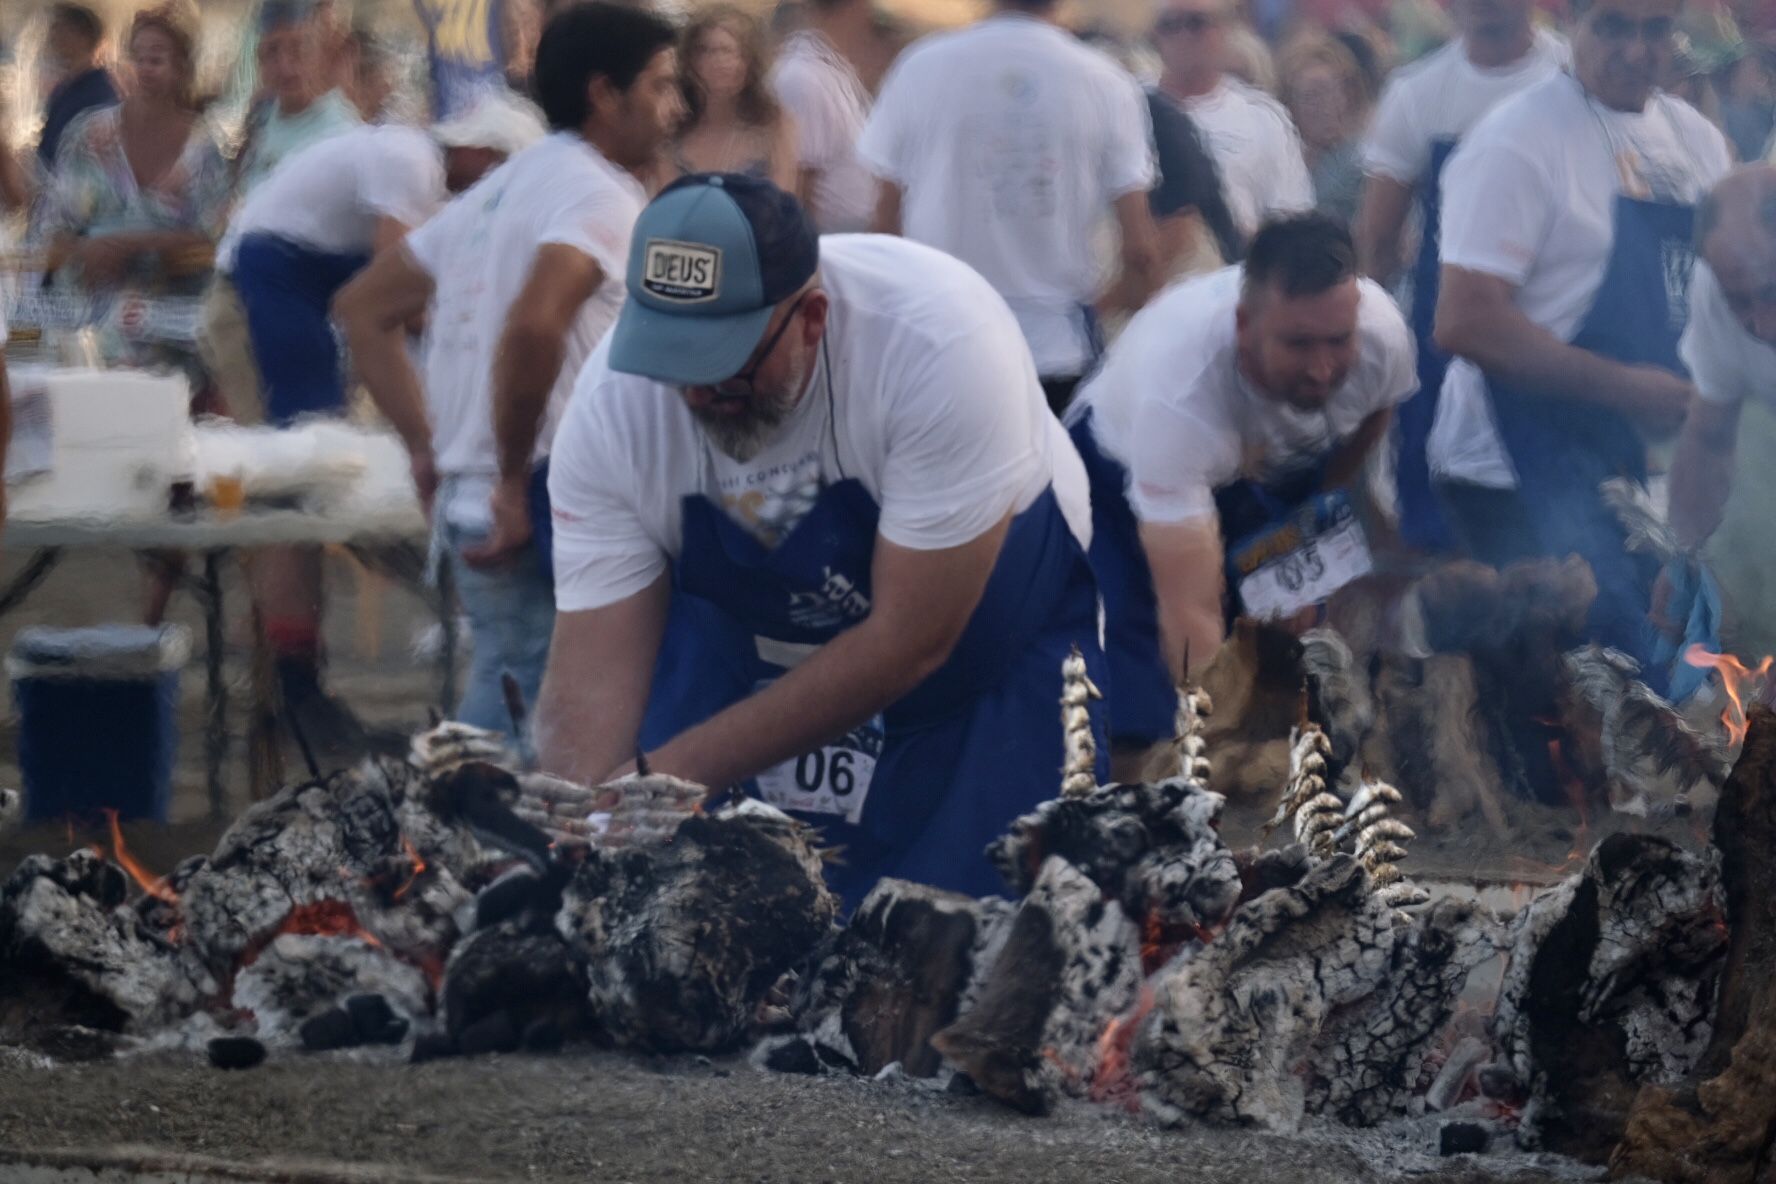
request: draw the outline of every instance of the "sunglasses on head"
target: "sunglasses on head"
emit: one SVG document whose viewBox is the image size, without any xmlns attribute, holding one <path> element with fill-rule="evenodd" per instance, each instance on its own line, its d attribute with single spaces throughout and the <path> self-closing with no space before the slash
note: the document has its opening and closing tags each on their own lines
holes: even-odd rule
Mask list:
<svg viewBox="0 0 1776 1184">
<path fill-rule="evenodd" d="M 1171 13 L 1159 19 L 1155 25 L 1155 31 L 1162 35 L 1173 35 L 1183 32 L 1200 34 L 1217 26 L 1221 22 L 1218 15 L 1205 12 Z"/>
</svg>

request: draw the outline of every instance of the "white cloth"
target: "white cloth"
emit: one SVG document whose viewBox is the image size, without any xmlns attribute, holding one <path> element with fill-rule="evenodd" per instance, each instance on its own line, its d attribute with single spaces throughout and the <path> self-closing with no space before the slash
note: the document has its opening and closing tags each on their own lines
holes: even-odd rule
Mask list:
<svg viewBox="0 0 1776 1184">
<path fill-rule="evenodd" d="M 1137 82 L 1115 62 L 1047 21 L 1007 13 L 961 30 L 928 36 L 903 53 L 885 82 L 857 150 L 870 168 L 903 190 L 902 233 L 944 251 L 978 270 L 1013 308 L 1043 377 L 1073 377 L 1085 371 L 1094 353 L 1083 308 L 1093 303 L 1107 278 L 1092 239 L 1118 197 L 1151 188 L 1155 173 L 1147 104 Z"/>
<path fill-rule="evenodd" d="M 1215 514 L 1214 490 L 1240 478 L 1275 479 L 1320 456 L 1332 446 L 1350 437 L 1371 414 L 1405 402 L 1417 386 L 1415 347 L 1409 327 L 1391 297 L 1370 279 L 1360 279 L 1357 359 L 1348 376 L 1321 411 L 1305 412 L 1258 390 L 1239 370 L 1235 317 L 1244 268 L 1235 266 L 1175 283 L 1137 314 L 1106 356 L 1102 369 L 1082 388 L 1073 417 L 1091 410 L 1093 438 L 1102 452 L 1128 470 L 1128 496 L 1136 517 L 1143 522 L 1184 522 Z"/>
<path fill-rule="evenodd" d="M 1563 340 L 1571 340 L 1593 303 L 1611 255 L 1614 199 L 1618 194 L 1694 203 L 1730 166 L 1730 153 L 1723 135 L 1690 105 L 1657 92 L 1641 113 L 1615 112 L 1590 99 L 1571 74 L 1559 73 L 1501 103 L 1468 134 L 1446 168 L 1440 257 L 1443 264 L 1502 278 L 1515 288 L 1514 302 L 1526 318 Z M 1470 362 L 1459 358 L 1448 369 L 1428 447 L 1431 470 L 1441 477 L 1496 489 L 1516 488 L 1516 474 L 1497 431 L 1483 374 Z"/>
<path fill-rule="evenodd" d="M 1285 108 L 1272 97 L 1237 80 L 1225 77 L 1211 92 L 1182 101 L 1181 105 L 1206 139 L 1218 169 L 1229 210 L 1241 234 L 1249 237 L 1268 216 L 1312 210 L 1315 200 L 1311 177 L 1306 167 L 1299 136 Z"/>
<path fill-rule="evenodd" d="M 1500 101 L 1564 68 L 1571 59 L 1567 41 L 1551 30 L 1537 29 L 1529 52 L 1515 61 L 1496 68 L 1477 67 L 1469 59 L 1464 41 L 1458 39 L 1395 73 L 1390 78 L 1377 105 L 1363 148 L 1364 171 L 1412 186 L 1426 177 L 1435 143 L 1460 139 Z"/>
<path fill-rule="evenodd" d="M 857 144 L 867 121 L 871 99 L 853 67 L 823 34 L 807 29 L 789 36 L 781 47 L 769 80 L 777 97 L 794 120 L 798 142 L 798 165 L 819 172 L 813 197 L 817 228 L 824 233 L 861 231 L 869 228 L 875 205 L 875 181 L 857 154 Z"/>
<path fill-rule="evenodd" d="M 605 277 L 568 331 L 563 360 L 538 437 L 536 456 L 546 456 L 580 368 L 616 317 L 626 295 L 625 278 L 631 232 L 646 198 L 641 184 L 574 133 L 557 132 L 511 159 L 477 183 L 405 240 L 409 253 L 436 283 L 425 354 L 424 383 L 438 470 L 442 475 L 488 475 L 498 472 L 491 389 L 495 355 L 510 309 L 528 279 L 541 246 L 565 244 L 596 261 Z"/>
<path fill-rule="evenodd" d="M 1084 467 L 1060 423 L 1050 414 L 1015 319 L 989 286 L 967 266 L 919 244 L 887 236 L 829 236 L 821 241 L 821 280 L 831 302 L 824 345 L 798 409 L 753 461 L 741 465 L 710 444 L 676 389 L 609 369 L 607 340 L 580 376 L 551 466 L 557 608 L 564 612 L 589 610 L 622 600 L 654 582 L 681 548 L 681 498 L 704 493 L 768 544 L 792 526 L 824 487 L 844 478 L 857 478 L 881 508 L 879 533 L 897 545 L 923 550 L 956 546 L 982 535 L 1007 513 L 1026 509 L 1050 484 L 1080 545 L 1090 543 L 1090 509 Z"/>
<path fill-rule="evenodd" d="M 441 208 L 447 196 L 441 149 L 427 132 L 411 127 L 375 125 L 352 128 L 308 146 L 288 158 L 249 195 L 232 218 L 218 250 L 218 269 L 229 272 L 240 239 L 251 232 L 273 235 L 328 254 L 366 254 L 372 251 L 378 218 L 390 218 L 413 229 Z"/>
<path fill-rule="evenodd" d="M 1712 269 L 1699 258 L 1690 285 L 1690 315 L 1680 345 L 1680 353 L 1702 400 L 1734 407 L 1750 399 L 1762 400 L 1776 409 L 1776 346 L 1753 335 L 1735 315 Z"/>
</svg>

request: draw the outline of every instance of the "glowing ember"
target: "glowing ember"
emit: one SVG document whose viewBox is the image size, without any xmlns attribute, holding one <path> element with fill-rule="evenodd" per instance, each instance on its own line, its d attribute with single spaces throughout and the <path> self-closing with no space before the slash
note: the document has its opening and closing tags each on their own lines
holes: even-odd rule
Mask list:
<svg viewBox="0 0 1776 1184">
<path fill-rule="evenodd" d="M 108 821 L 113 852 L 112 857 L 145 893 L 169 904 L 178 904 L 178 896 L 166 883 L 164 878 L 155 876 L 140 865 L 128 849 L 122 834 L 117 810 L 105 808 L 104 813 Z"/>
<path fill-rule="evenodd" d="M 1133 1042 L 1140 1026 L 1155 1005 L 1155 994 L 1150 984 L 1143 984 L 1134 1008 L 1124 1015 L 1113 1018 L 1105 1027 L 1097 1043 L 1096 1067 L 1091 1082 L 1090 1097 L 1094 1102 L 1119 1104 L 1133 1112 L 1139 1109 L 1138 1085 L 1131 1070 L 1130 1057 Z"/>
<path fill-rule="evenodd" d="M 1205 945 L 1213 940 L 1215 933 L 1196 922 L 1181 926 L 1169 925 L 1150 912 L 1143 923 L 1141 953 L 1144 974 L 1151 975 L 1164 965 L 1192 938 Z"/>
<path fill-rule="evenodd" d="M 360 923 L 352 907 L 346 902 L 330 899 L 294 906 L 275 930 L 244 952 L 240 960 L 241 967 L 252 965 L 264 948 L 278 937 L 287 934 L 326 936 L 355 937 L 376 948 L 382 948 L 382 943 Z"/>
<path fill-rule="evenodd" d="M 1748 727 L 1745 703 L 1769 676 L 1776 659 L 1766 655 L 1755 668 L 1748 667 L 1733 655 L 1712 653 L 1699 644 L 1688 647 L 1684 655 L 1685 662 L 1694 667 L 1714 670 L 1730 702 L 1720 717 L 1732 744 L 1743 743 Z"/>
</svg>

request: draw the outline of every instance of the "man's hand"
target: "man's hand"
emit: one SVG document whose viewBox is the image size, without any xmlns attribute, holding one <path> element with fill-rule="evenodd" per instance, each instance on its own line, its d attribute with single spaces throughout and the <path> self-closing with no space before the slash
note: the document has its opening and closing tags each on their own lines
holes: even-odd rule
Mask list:
<svg viewBox="0 0 1776 1184">
<path fill-rule="evenodd" d="M 1694 386 L 1685 379 L 1657 366 L 1641 365 L 1631 368 L 1632 380 L 1625 395 L 1632 409 L 1630 413 L 1643 433 L 1654 439 L 1667 439 L 1675 435 L 1682 427 L 1695 394 Z"/>
<path fill-rule="evenodd" d="M 493 568 L 511 564 L 531 541 L 533 530 L 531 522 L 527 480 L 502 477 L 494 488 L 490 502 L 492 521 L 489 535 L 479 547 L 464 548 L 463 557 L 472 567 Z"/>
</svg>

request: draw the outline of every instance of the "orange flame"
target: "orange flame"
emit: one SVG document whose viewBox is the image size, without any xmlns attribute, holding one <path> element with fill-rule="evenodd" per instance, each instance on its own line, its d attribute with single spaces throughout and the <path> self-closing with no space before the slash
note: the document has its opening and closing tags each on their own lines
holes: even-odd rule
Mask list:
<svg viewBox="0 0 1776 1184">
<path fill-rule="evenodd" d="M 1151 984 L 1143 984 L 1133 1009 L 1123 1015 L 1112 1018 L 1101 1033 L 1097 1043 L 1096 1067 L 1092 1077 L 1090 1096 L 1095 1103 L 1113 1102 L 1121 1105 L 1133 1112 L 1139 1109 L 1138 1086 L 1131 1071 L 1131 1052 L 1134 1039 L 1141 1024 L 1155 1005 L 1156 997 Z"/>
<path fill-rule="evenodd" d="M 286 934 L 355 937 L 378 949 L 383 948 L 383 943 L 362 926 L 350 904 L 333 898 L 293 906 L 276 929 L 242 953 L 240 967 L 249 966 L 255 962 L 263 949 L 278 937 Z"/>
<path fill-rule="evenodd" d="M 411 890 L 420 877 L 427 869 L 428 865 L 417 849 L 406 836 L 402 835 L 400 840 L 403 851 L 410 863 L 411 873 L 409 877 L 393 894 L 393 900 L 399 901 Z"/>
<path fill-rule="evenodd" d="M 145 893 L 167 903 L 177 905 L 179 897 L 166 883 L 164 878 L 155 876 L 144 868 L 134 857 L 127 847 L 120 829 L 118 811 L 105 808 L 104 813 L 108 822 L 114 859 Z"/>
<path fill-rule="evenodd" d="M 1715 671 L 1730 703 L 1721 714 L 1721 721 L 1734 745 L 1742 743 L 1748 730 L 1746 702 L 1769 675 L 1776 660 L 1768 655 L 1754 668 L 1748 667 L 1733 655 L 1712 653 L 1699 644 L 1693 644 L 1684 652 L 1684 660 L 1691 666 Z"/>
<path fill-rule="evenodd" d="M 1205 946 L 1214 939 L 1215 932 L 1195 922 L 1179 926 L 1168 925 L 1151 911 L 1143 921 L 1141 951 L 1143 973 L 1150 976 L 1167 963 L 1183 946 L 1186 940 L 1193 938 Z"/>
</svg>

